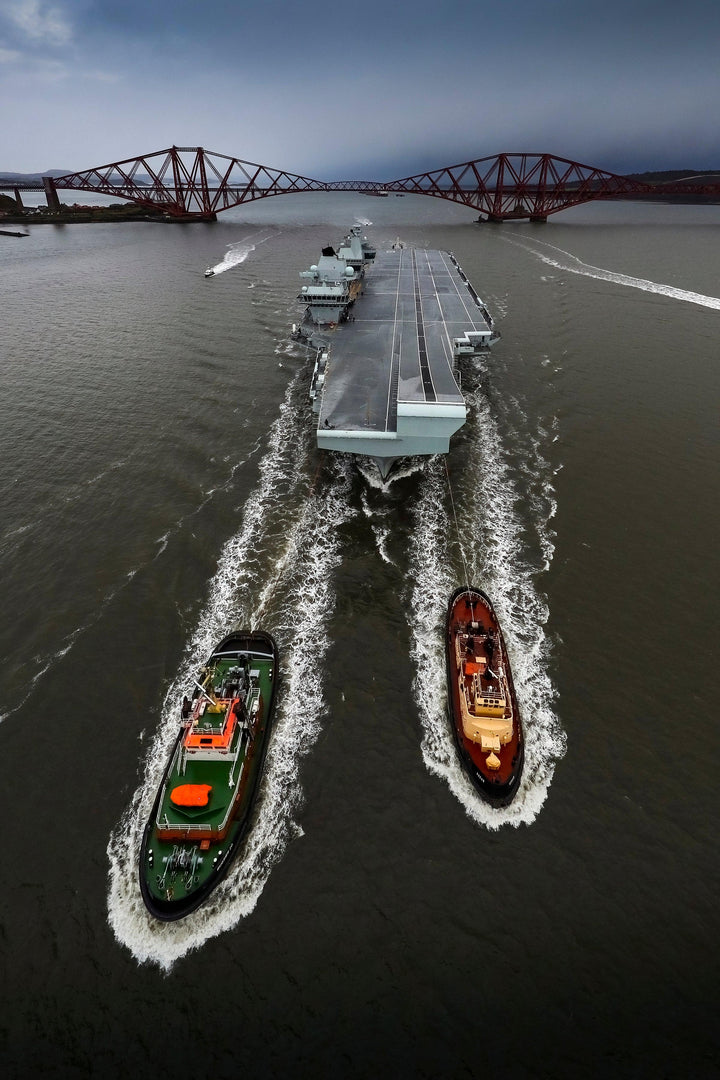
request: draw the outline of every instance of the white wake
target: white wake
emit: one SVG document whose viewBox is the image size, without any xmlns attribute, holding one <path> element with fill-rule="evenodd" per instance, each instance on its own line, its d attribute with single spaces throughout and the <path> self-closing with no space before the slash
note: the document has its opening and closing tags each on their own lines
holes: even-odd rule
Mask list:
<svg viewBox="0 0 720 1080">
<path fill-rule="evenodd" d="M 233 926 L 253 910 L 272 869 L 285 850 L 290 839 L 301 832 L 295 818 L 302 799 L 298 776 L 300 760 L 317 738 L 324 709 L 323 662 L 329 643 L 326 632 L 335 599 L 331 573 L 341 558 L 341 541 L 337 529 L 349 517 L 350 472 L 348 466 L 337 462 L 322 485 L 309 489 L 306 470 L 308 446 L 305 409 L 296 403 L 301 382 L 299 373 L 288 389 L 280 413 L 271 430 L 268 450 L 262 459 L 258 484 L 246 502 L 240 529 L 225 545 L 208 601 L 178 673 L 165 698 L 160 725 L 146 760 L 144 778 L 109 842 L 109 922 L 118 940 L 141 962 L 152 962 L 167 970 L 186 953 Z M 143 904 L 138 881 L 139 850 L 144 826 L 177 733 L 179 703 L 192 678 L 216 642 L 236 624 L 253 627 L 263 608 L 271 612 L 261 623 L 277 637 L 281 658 L 281 689 L 255 819 L 242 850 L 226 878 L 198 911 L 175 923 L 160 923 L 151 917 Z M 278 537 L 288 538 L 278 558 Z"/>
<path fill-rule="evenodd" d="M 259 245 L 268 241 L 272 237 L 268 236 L 252 241 L 246 240 L 238 241 L 228 245 L 228 249 L 220 262 L 208 268 L 213 270 L 213 275 L 216 276 L 234 268 L 244 263 L 250 254 L 255 251 Z"/>
<path fill-rule="evenodd" d="M 503 453 L 498 426 L 483 395 L 478 390 L 466 398 L 474 413 L 465 459 L 473 464 L 452 478 L 462 552 L 457 550 L 455 525 L 443 457 L 430 462 L 413 512 L 414 526 L 410 548 L 411 655 L 415 665 L 414 695 L 423 730 L 422 753 L 427 769 L 444 778 L 471 818 L 490 829 L 533 822 L 545 800 L 557 760 L 565 753 L 565 735 L 553 707 L 556 694 L 547 670 L 549 648 L 544 629 L 548 614 L 546 601 L 535 585 L 537 572 L 548 568 L 553 555 L 553 535 L 550 523 L 556 507 L 548 463 L 539 455 L 537 441 L 531 445 L 529 466 L 535 471 L 537 494 L 524 503 L 532 512 L 539 565 L 530 565 L 522 545 L 523 526 L 516 508 L 519 497 Z M 496 608 L 506 641 L 525 734 L 525 764 L 519 790 L 509 807 L 495 809 L 482 799 L 460 766 L 448 715 L 444 631 L 449 596 L 463 581 L 465 564 L 470 582 L 487 592 Z"/>
<path fill-rule="evenodd" d="M 535 241 L 531 244 L 514 239 L 505 238 L 506 242 L 514 244 L 534 254 L 544 263 L 555 268 L 572 273 L 618 284 L 716 310 L 720 310 L 720 298 L 706 295 L 645 279 L 639 278 L 587 264 L 565 250 L 541 241 Z M 533 245 L 539 244 L 557 254 L 547 254 Z"/>
</svg>

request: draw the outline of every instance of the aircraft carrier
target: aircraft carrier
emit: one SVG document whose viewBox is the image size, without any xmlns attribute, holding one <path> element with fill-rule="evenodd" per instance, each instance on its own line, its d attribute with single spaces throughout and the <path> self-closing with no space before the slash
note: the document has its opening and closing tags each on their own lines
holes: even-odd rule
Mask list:
<svg viewBox="0 0 720 1080">
<path fill-rule="evenodd" d="M 297 334 L 317 349 L 310 393 L 317 418 L 317 447 L 325 449 L 373 458 L 385 479 L 399 458 L 448 452 L 451 436 L 465 423 L 467 412 L 457 375 L 460 357 L 480 355 L 498 339 L 492 318 L 452 254 L 436 250 L 409 248 L 397 243 L 390 250 L 376 252 L 356 227 L 337 250 L 326 247 L 317 263 L 301 275 L 312 283 L 303 287 L 299 297 L 306 305 L 305 321 Z"/>
</svg>

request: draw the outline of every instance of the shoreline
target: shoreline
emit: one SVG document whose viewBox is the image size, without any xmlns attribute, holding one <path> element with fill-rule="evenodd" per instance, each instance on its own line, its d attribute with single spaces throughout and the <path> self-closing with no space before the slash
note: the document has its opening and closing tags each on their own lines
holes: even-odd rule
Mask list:
<svg viewBox="0 0 720 1080">
<path fill-rule="evenodd" d="M 168 215 L 143 213 L 135 214 L 107 214 L 102 212 L 96 213 L 62 213 L 20 214 L 9 214 L 0 219 L 0 227 L 21 225 L 26 228 L 34 224 L 52 224 L 57 225 L 99 223 L 121 223 L 144 222 L 169 223 L 186 223 L 200 220 L 194 217 L 179 218 Z"/>
<path fill-rule="evenodd" d="M 95 210 L 74 211 L 69 209 L 54 212 L 50 211 L 32 212 L 7 212 L 0 217 L 0 235 L 21 236 L 28 233 L 17 233 L 4 228 L 8 226 L 21 226 L 26 230 L 32 225 L 56 225 L 106 223 L 123 223 L 144 222 L 168 224 L 184 224 L 217 221 L 217 214 L 200 217 L 195 215 L 179 216 L 138 208 L 115 210 L 108 208 L 99 208 Z M 718 205 L 720 201 L 716 196 L 697 195 L 680 198 L 676 196 L 664 196 L 659 193 L 649 193 L 627 194 L 626 201 L 690 205 Z"/>
</svg>

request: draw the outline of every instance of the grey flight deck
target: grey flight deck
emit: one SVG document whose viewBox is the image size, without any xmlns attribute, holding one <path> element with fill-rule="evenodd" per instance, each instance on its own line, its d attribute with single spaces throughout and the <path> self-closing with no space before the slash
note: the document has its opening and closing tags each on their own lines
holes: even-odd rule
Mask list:
<svg viewBox="0 0 720 1080">
<path fill-rule="evenodd" d="M 439 250 L 403 249 L 379 253 L 365 278 L 364 293 L 351 310 L 350 320 L 334 329 L 329 344 L 329 359 L 317 430 L 330 429 L 395 432 L 398 402 L 412 404 L 464 404 L 453 370 L 453 338 L 471 330 L 488 330 L 489 316 L 449 255 Z"/>
</svg>

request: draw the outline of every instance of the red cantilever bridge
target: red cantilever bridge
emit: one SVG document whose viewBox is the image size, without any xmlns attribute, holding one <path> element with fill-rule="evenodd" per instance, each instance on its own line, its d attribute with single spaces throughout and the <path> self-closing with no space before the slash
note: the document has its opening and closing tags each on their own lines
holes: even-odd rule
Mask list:
<svg viewBox="0 0 720 1080">
<path fill-rule="evenodd" d="M 392 181 L 346 181 L 324 182 L 194 147 L 176 147 L 62 176 L 42 178 L 50 209 L 59 207 L 57 188 L 112 195 L 180 220 L 209 220 L 224 210 L 271 196 L 317 191 L 349 191 L 379 194 L 384 192 L 422 194 L 465 205 L 495 221 L 525 219 L 544 222 L 550 214 L 590 201 L 654 195 L 658 197 L 698 195 L 720 197 L 720 183 L 703 176 L 662 184 L 650 184 L 548 154 L 504 153 Z"/>
</svg>

